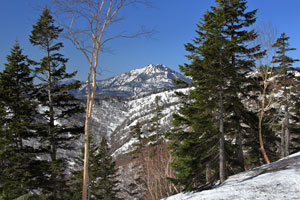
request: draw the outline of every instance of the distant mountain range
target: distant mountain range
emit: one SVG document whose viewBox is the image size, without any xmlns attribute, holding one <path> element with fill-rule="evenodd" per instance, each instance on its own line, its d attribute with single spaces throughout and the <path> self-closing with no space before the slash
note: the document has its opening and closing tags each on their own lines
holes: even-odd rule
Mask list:
<svg viewBox="0 0 300 200">
<path fill-rule="evenodd" d="M 96 92 L 96 96 L 110 96 L 129 97 L 148 94 L 155 92 L 164 90 L 175 87 L 173 80 L 178 79 L 184 80 L 189 82 L 191 80 L 179 73 L 161 64 L 153 65 L 155 64 L 151 64 L 142 68 L 133 70 L 129 72 L 110 78 L 106 80 L 101 80 L 97 81 Z M 83 83 L 79 89 L 72 92 L 77 96 L 83 96 L 87 94 L 87 83 Z"/>
</svg>

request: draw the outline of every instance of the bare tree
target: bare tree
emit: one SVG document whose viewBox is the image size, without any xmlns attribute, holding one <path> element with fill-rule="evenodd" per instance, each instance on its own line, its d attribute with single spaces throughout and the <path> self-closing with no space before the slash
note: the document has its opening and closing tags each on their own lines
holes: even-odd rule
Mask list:
<svg viewBox="0 0 300 200">
<path fill-rule="evenodd" d="M 259 140 L 261 151 L 267 164 L 271 163 L 264 147 L 262 126 L 264 118 L 266 111 L 270 109 L 273 102 L 274 92 L 270 87 L 274 87 L 274 82 L 272 78 L 274 75 L 273 70 L 274 68 L 273 59 L 276 50 L 273 46 L 276 40 L 276 31 L 271 24 L 261 24 L 257 27 L 257 31 L 259 35 L 256 41 L 256 45 L 260 45 L 261 48 L 265 51 L 265 55 L 259 57 L 257 64 L 257 74 L 259 78 L 261 78 L 262 83 L 261 86 L 261 90 L 259 96 L 259 102 L 257 103 L 259 115 L 259 123 L 258 127 L 259 131 Z"/>
<path fill-rule="evenodd" d="M 139 153 L 136 162 L 141 168 L 142 172 L 140 177 L 142 181 L 143 185 L 143 190 L 145 193 L 145 199 L 154 200 L 160 199 L 171 195 L 180 191 L 179 187 L 174 185 L 171 181 L 167 180 L 170 178 L 175 178 L 174 172 L 171 166 L 174 158 L 171 155 L 167 148 L 168 143 L 164 143 L 156 146 L 148 146 Z"/>
<path fill-rule="evenodd" d="M 89 70 L 87 82 L 86 116 L 85 120 L 84 141 L 84 151 L 83 188 L 82 199 L 87 200 L 88 180 L 88 153 L 90 125 L 92 114 L 94 98 L 95 98 L 96 80 L 97 69 L 99 65 L 99 55 L 105 44 L 111 40 L 122 37 L 131 38 L 149 33 L 151 33 L 143 30 L 132 35 L 124 35 L 124 33 L 119 33 L 113 36 L 106 38 L 105 35 L 109 26 L 116 22 L 119 22 L 125 18 L 117 16 L 120 10 L 132 4 L 139 3 L 146 4 L 146 0 L 53 0 L 52 2 L 54 13 L 57 17 L 57 20 L 61 26 L 63 26 L 68 33 L 68 37 L 72 42 L 76 48 L 80 50 L 89 63 Z"/>
</svg>

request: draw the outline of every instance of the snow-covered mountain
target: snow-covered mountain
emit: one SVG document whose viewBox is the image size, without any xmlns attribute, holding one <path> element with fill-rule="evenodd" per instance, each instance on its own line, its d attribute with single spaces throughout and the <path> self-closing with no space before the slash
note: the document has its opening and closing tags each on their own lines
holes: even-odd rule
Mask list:
<svg viewBox="0 0 300 200">
<path fill-rule="evenodd" d="M 109 96 L 130 97 L 138 95 L 143 95 L 175 87 L 173 80 L 176 79 L 181 79 L 186 81 L 190 80 L 178 72 L 176 72 L 161 64 L 153 65 L 155 64 L 151 64 L 142 68 L 133 70 L 129 72 L 104 80 L 97 81 L 96 96 Z M 74 94 L 79 95 L 87 95 L 87 84 L 85 83 L 76 91 L 74 91 Z"/>
<path fill-rule="evenodd" d="M 119 176 L 122 199 L 133 200 L 142 199 L 131 194 L 140 194 L 140 191 L 135 191 L 132 186 L 137 174 L 131 159 L 127 153 L 131 151 L 135 142 L 130 133 L 133 126 L 138 122 L 142 125 L 142 130 L 146 132 L 149 130 L 150 120 L 153 116 L 155 98 L 160 96 L 160 105 L 163 107 L 162 112 L 163 116 L 160 120 L 161 133 L 172 128 L 172 116 L 179 106 L 179 101 L 174 91 L 180 91 L 185 92 L 189 89 L 179 88 L 175 87 L 173 80 L 178 78 L 189 82 L 189 79 L 178 73 L 162 65 L 150 65 L 131 71 L 109 79 L 97 82 L 97 95 L 94 105 L 91 127 L 94 140 L 99 141 L 103 135 L 108 139 L 111 148 L 111 152 L 119 168 L 120 178 Z M 179 194 L 164 200 L 206 200 L 219 199 L 227 200 L 259 199 L 263 200 L 270 199 L 300 199 L 299 190 L 300 170 L 300 152 L 288 158 L 230 177 L 225 183 L 212 190 L 204 191 L 200 193 Z M 86 93 L 87 85 L 83 83 L 79 90 L 75 91 L 75 95 L 84 96 Z M 78 149 L 83 145 L 83 138 L 77 143 Z M 81 121 L 85 121 L 82 117 Z"/>
<path fill-rule="evenodd" d="M 164 200 L 248 200 L 252 199 L 263 200 L 300 200 L 300 152 L 297 153 L 270 164 L 255 168 L 246 172 L 234 175 L 230 177 L 221 185 L 213 189 L 194 193 L 182 193 L 163 199 Z"/>
<path fill-rule="evenodd" d="M 98 97 L 95 101 L 93 112 L 91 125 L 93 137 L 97 142 L 100 142 L 101 137 L 104 136 L 108 139 L 111 149 L 111 153 L 118 166 L 120 174 L 119 178 L 122 191 L 126 189 L 129 190 L 133 193 L 141 194 L 141 191 L 133 192 L 132 190 L 133 183 L 132 177 L 136 177 L 136 170 L 133 165 L 131 157 L 127 153 L 133 150 L 134 146 L 132 144 L 137 141 L 130 135 L 131 129 L 138 122 L 142 124 L 142 128 L 145 134 L 150 134 L 146 132 L 148 131 L 151 125 L 150 120 L 154 116 L 155 102 L 156 97 L 160 97 L 159 104 L 163 107 L 162 112 L 162 117 L 159 122 L 161 132 L 168 130 L 172 127 L 172 115 L 177 109 L 179 105 L 178 98 L 174 92 L 180 90 L 184 92 L 188 89 L 171 89 L 142 96 L 136 96 L 129 98 L 125 98 L 112 96 L 108 97 Z M 122 199 L 131 200 L 140 199 L 135 196 L 132 196 L 125 192 L 120 193 Z M 84 141 L 80 141 L 81 146 Z"/>
<path fill-rule="evenodd" d="M 184 92 L 188 89 L 176 88 L 172 80 L 180 78 L 186 81 L 191 81 L 182 75 L 162 65 L 148 65 L 148 66 L 128 72 L 104 81 L 97 81 L 97 95 L 94 104 L 91 125 L 91 132 L 95 141 L 100 142 L 102 136 L 106 137 L 111 148 L 111 152 L 120 170 L 120 188 L 130 188 L 132 185 L 132 178 L 137 173 L 132 168 L 131 158 L 126 154 L 133 149 L 133 143 L 137 141 L 130 134 L 132 125 L 133 127 L 138 121 L 141 125 L 146 135 L 150 127 L 150 119 L 154 117 L 155 99 L 159 97 L 159 105 L 162 106 L 162 117 L 159 122 L 160 124 L 160 131 L 162 132 L 170 129 L 172 125 L 172 116 L 179 105 L 178 98 L 174 92 L 180 90 Z M 79 90 L 75 91 L 75 94 L 81 96 L 85 95 L 87 85 L 83 84 Z M 123 192 L 122 199 L 133 200 L 137 198 Z M 77 149 L 81 149 L 83 142 L 83 138 L 77 142 Z M 84 115 L 81 120 L 84 121 Z"/>
<path fill-rule="evenodd" d="M 134 141 L 131 137 L 130 132 L 130 128 L 138 122 L 142 124 L 143 129 L 148 129 L 150 125 L 149 121 L 153 116 L 153 111 L 155 108 L 154 102 L 156 97 L 160 98 L 159 104 L 163 107 L 162 112 L 162 117 L 160 120 L 161 128 L 165 130 L 169 129 L 172 123 L 172 114 L 176 111 L 179 104 L 175 91 L 180 91 L 184 92 L 188 89 L 170 89 L 162 92 L 152 93 L 148 95 L 132 97 L 133 98 L 107 97 L 99 97 L 95 99 L 91 127 L 96 140 L 100 140 L 103 135 L 107 138 L 111 145 L 114 157 L 128 153 L 131 149 L 131 145 Z"/>
<path fill-rule="evenodd" d="M 175 111 L 175 108 L 178 104 L 178 100 L 173 90 L 177 90 L 173 80 L 176 79 L 181 79 L 185 81 L 191 81 L 181 74 L 172 70 L 161 64 L 155 65 L 151 64 L 142 68 L 133 70 L 129 72 L 110 78 L 110 79 L 97 82 L 96 98 L 94 104 L 91 127 L 96 140 L 100 140 L 103 135 L 110 141 L 115 156 L 128 152 L 126 146 L 130 149 L 129 143 L 133 142 L 130 138 L 130 127 L 134 125 L 138 121 L 142 122 L 146 128 L 148 119 L 152 118 L 153 105 L 155 97 L 160 96 L 161 100 L 160 104 L 163 105 L 163 109 L 164 117 L 161 119 L 162 127 L 170 126 L 172 115 Z M 87 84 L 83 84 L 77 91 L 72 91 L 76 94 L 81 96 L 86 94 Z M 186 89 L 178 89 L 182 91 Z"/>
</svg>

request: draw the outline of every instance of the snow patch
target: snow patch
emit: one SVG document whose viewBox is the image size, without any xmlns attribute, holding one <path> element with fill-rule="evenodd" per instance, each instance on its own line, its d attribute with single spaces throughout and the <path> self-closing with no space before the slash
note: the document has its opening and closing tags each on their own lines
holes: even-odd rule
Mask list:
<svg viewBox="0 0 300 200">
<path fill-rule="evenodd" d="M 259 167 L 230 177 L 221 185 L 211 190 L 193 193 L 182 193 L 163 199 L 164 200 L 248 200 L 252 199 L 261 200 L 300 200 L 300 152 L 297 153 L 270 164 Z"/>
</svg>

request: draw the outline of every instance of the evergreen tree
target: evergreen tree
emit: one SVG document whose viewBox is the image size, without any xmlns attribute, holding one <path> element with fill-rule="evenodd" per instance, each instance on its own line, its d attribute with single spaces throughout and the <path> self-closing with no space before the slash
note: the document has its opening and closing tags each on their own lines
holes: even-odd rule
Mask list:
<svg viewBox="0 0 300 200">
<path fill-rule="evenodd" d="M 295 114 L 292 118 L 293 119 L 295 123 L 293 127 L 291 129 L 292 132 L 299 133 L 300 127 L 300 98 L 298 98 L 297 102 L 296 102 L 294 110 Z M 295 137 L 291 139 L 291 142 L 297 145 L 291 145 L 291 153 L 300 151 L 300 139 L 297 137 Z M 299 92 L 300 90 L 300 85 L 297 86 L 298 90 Z M 300 81 L 300 75 L 298 78 L 298 81 Z"/>
<path fill-rule="evenodd" d="M 117 178 L 117 170 L 115 167 L 115 162 L 112 161 L 112 157 L 109 154 L 110 149 L 109 149 L 107 141 L 103 136 L 101 142 L 98 148 L 95 146 L 91 146 L 92 154 L 90 168 L 90 183 L 91 199 L 117 200 L 118 199 L 117 195 L 120 190 L 116 189 L 118 183 Z"/>
<path fill-rule="evenodd" d="M 152 105 L 154 107 L 153 116 L 150 120 L 150 129 L 147 131 L 152 135 L 148 138 L 149 142 L 153 145 L 158 145 L 162 144 L 163 140 L 163 135 L 159 121 L 161 120 L 163 116 L 162 111 L 163 108 L 161 104 L 161 96 L 156 96 Z"/>
<path fill-rule="evenodd" d="M 194 44 L 188 43 L 185 47 L 191 54 L 186 57 L 192 62 L 179 68 L 187 76 L 192 77 L 192 83 L 183 83 L 191 88 L 187 94 L 179 94 L 182 105 L 178 113 L 174 117 L 174 123 L 177 128 L 174 131 L 170 136 L 173 141 L 171 147 L 176 160 L 173 164 L 173 168 L 177 173 L 177 178 L 173 181 L 178 184 L 184 186 L 187 191 L 198 187 L 206 183 L 210 183 L 219 177 L 222 183 L 228 174 L 227 167 L 230 164 L 230 168 L 237 167 L 235 163 L 238 163 L 241 169 L 244 164 L 242 137 L 241 133 L 250 131 L 244 128 L 241 123 L 251 124 L 246 114 L 242 114 L 246 109 L 241 101 L 242 97 L 246 96 L 248 88 L 246 87 L 250 80 L 246 78 L 248 73 L 251 72 L 254 65 L 253 57 L 256 55 L 258 47 L 248 48 L 247 43 L 256 37 L 255 31 L 247 31 L 247 27 L 254 23 L 256 10 L 247 12 L 246 1 L 240 0 L 216 0 L 217 6 L 211 7 L 211 11 L 207 11 L 199 25 L 197 32 L 198 36 L 193 40 Z M 237 162 L 235 156 L 239 158 Z"/>
<path fill-rule="evenodd" d="M 7 57 L 7 64 L 5 64 L 5 69 L 0 74 L 0 159 L 0 195 L 1 199 L 14 199 L 33 190 L 38 188 L 39 181 L 42 180 L 43 174 L 39 167 L 43 162 L 36 160 L 36 151 L 33 147 L 28 145 L 30 140 L 36 139 L 35 128 L 34 124 L 37 106 L 34 97 L 34 92 L 33 77 L 29 66 L 27 57 L 22 54 L 22 50 L 17 42 Z"/>
<path fill-rule="evenodd" d="M 282 91 L 282 95 L 280 98 L 279 102 L 281 102 L 281 106 L 279 109 L 285 112 L 280 114 L 282 114 L 280 125 L 281 129 L 281 143 L 280 147 L 281 157 L 289 156 L 290 152 L 291 144 L 290 145 L 291 129 L 293 125 L 290 121 L 296 122 L 297 118 L 292 110 L 295 110 L 295 104 L 299 98 L 300 95 L 297 86 L 299 85 L 299 81 L 297 80 L 296 73 L 297 69 L 292 67 L 293 63 L 299 61 L 298 59 L 294 59 L 288 56 L 287 53 L 297 49 L 289 47 L 289 42 L 288 44 L 289 37 L 282 33 L 280 37 L 273 46 L 277 48 L 276 55 L 273 62 L 280 64 L 277 68 L 279 79 L 278 77 L 279 90 L 278 92 Z M 298 133 L 299 129 L 295 128 L 297 129 L 293 129 L 294 133 Z"/>
<path fill-rule="evenodd" d="M 77 72 L 69 73 L 66 72 L 66 64 L 68 60 L 58 51 L 63 47 L 62 43 L 57 41 L 62 30 L 58 27 L 54 25 L 54 21 L 48 9 L 44 9 L 42 14 L 33 29 L 30 36 L 30 41 L 32 45 L 40 47 L 45 53 L 45 57 L 42 58 L 40 62 L 35 62 L 40 66 L 36 68 L 37 77 L 40 79 L 38 97 L 39 102 L 45 111 L 41 113 L 42 117 L 41 121 L 43 125 L 40 128 L 39 133 L 42 138 L 41 140 L 44 145 L 44 149 L 50 158 L 49 166 L 50 180 L 44 185 L 46 190 L 52 193 L 52 199 L 57 199 L 62 198 L 62 193 L 67 190 L 65 180 L 66 160 L 58 156 L 58 152 L 61 150 L 67 151 L 72 149 L 72 141 L 80 136 L 83 131 L 83 127 L 77 124 L 72 125 L 68 125 L 68 119 L 73 116 L 82 112 L 79 101 L 74 96 L 69 93 L 70 90 L 79 88 L 79 81 L 67 84 L 64 81 L 75 76 Z"/>
<path fill-rule="evenodd" d="M 152 105 L 154 108 L 153 113 L 152 111 L 153 117 L 148 121 L 149 127 L 146 131 L 142 131 L 142 124 L 139 122 L 135 125 L 131 127 L 131 133 L 130 131 L 131 136 L 137 140 L 138 141 L 133 144 L 133 146 L 135 149 L 129 154 L 133 155 L 134 153 L 136 157 L 144 148 L 150 144 L 150 145 L 154 146 L 158 146 L 162 144 L 164 140 L 163 135 L 159 121 L 161 120 L 163 116 L 162 111 L 161 100 L 161 96 L 156 96 L 154 101 Z M 156 152 L 154 148 L 154 152 L 151 152 L 151 154 Z"/>
<path fill-rule="evenodd" d="M 136 158 L 139 153 L 145 148 L 148 143 L 148 141 L 143 131 L 142 130 L 142 124 L 139 122 L 137 122 L 136 125 L 132 126 L 131 129 L 131 133 L 130 131 L 131 136 L 137 140 L 137 142 L 133 143 L 134 150 L 129 153 L 129 154 L 134 155 L 134 158 Z"/>
<path fill-rule="evenodd" d="M 119 190 L 117 189 L 117 185 L 119 182 L 117 179 L 118 176 L 114 161 L 112 161 L 112 157 L 109 154 L 110 149 L 109 149 L 106 138 L 102 136 L 101 144 L 97 145 L 93 142 L 92 138 L 90 138 L 92 142 L 90 144 L 89 159 L 90 157 L 89 166 L 89 174 L 90 172 L 89 181 L 89 195 L 91 200 L 118 200 L 118 194 Z M 76 200 L 76 199 L 81 200 L 82 176 L 83 173 L 81 169 L 80 171 L 73 171 L 73 179 L 76 181 L 73 185 L 72 191 L 70 192 L 71 196 L 69 199 Z M 83 156 L 77 159 L 77 164 L 82 170 L 83 162 Z"/>
</svg>

